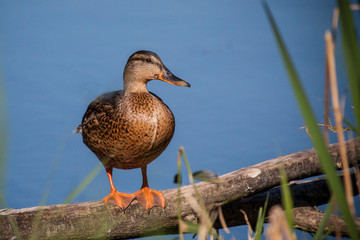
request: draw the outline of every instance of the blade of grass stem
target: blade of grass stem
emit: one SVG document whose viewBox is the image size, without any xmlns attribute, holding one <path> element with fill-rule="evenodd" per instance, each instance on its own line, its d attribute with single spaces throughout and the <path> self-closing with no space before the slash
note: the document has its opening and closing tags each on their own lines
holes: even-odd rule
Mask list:
<svg viewBox="0 0 360 240">
<path fill-rule="evenodd" d="M 54 177 L 61 159 L 61 155 L 65 148 L 66 144 L 67 137 L 65 136 L 62 142 L 59 147 L 57 152 L 54 158 L 51 169 L 49 172 L 49 174 L 46 186 L 44 191 L 40 200 L 39 206 L 45 206 L 50 192 Z M 43 212 L 42 208 L 41 210 L 37 211 L 32 224 L 32 230 L 31 234 L 30 239 L 38 239 L 37 235 L 37 232 L 40 221 Z"/>
<path fill-rule="evenodd" d="M 181 222 L 182 226 L 181 225 L 182 229 L 185 229 L 187 233 L 189 233 L 198 234 L 199 230 L 199 225 L 191 222 L 183 221 Z"/>
<path fill-rule="evenodd" d="M 222 206 L 219 206 L 218 209 L 218 214 L 220 222 L 222 227 L 225 232 L 225 233 L 229 234 L 230 232 L 230 231 L 227 226 L 223 213 L 222 208 Z"/>
<path fill-rule="evenodd" d="M 345 118 L 343 120 L 347 126 L 352 130 L 350 131 L 353 131 L 357 134 L 359 135 L 360 132 L 359 129 L 356 128 L 350 121 Z"/>
<path fill-rule="evenodd" d="M 268 214 L 268 223 L 269 223 L 265 231 L 266 240 L 267 239 L 282 239 L 295 240 L 296 236 L 292 229 L 289 228 L 287 221 L 286 216 L 284 211 L 280 205 L 274 205 L 270 210 Z"/>
<path fill-rule="evenodd" d="M 190 166 L 188 159 L 185 152 L 183 148 L 182 147 L 181 152 L 182 156 L 184 160 L 187 170 L 190 184 L 192 185 L 198 202 L 200 206 L 203 213 L 204 220 L 205 220 L 207 225 L 209 229 L 212 229 L 212 223 L 210 219 L 209 214 L 207 210 L 203 200 L 201 197 L 200 193 L 199 193 L 195 184 L 194 180 Z M 219 237 L 217 233 L 215 232 L 216 239 L 220 238 Z"/>
<path fill-rule="evenodd" d="M 337 8 L 334 8 L 333 13 L 332 22 L 332 26 L 331 31 L 334 38 L 334 42 L 337 38 L 337 32 L 338 26 L 339 12 L 339 8 L 335 7 Z M 335 45 L 335 42 L 334 43 Z"/>
<path fill-rule="evenodd" d="M 317 121 L 313 112 L 302 85 L 283 40 L 277 27 L 271 12 L 265 0 L 262 0 L 262 4 L 269 21 L 282 57 L 292 86 L 301 111 L 306 124 L 309 128 L 313 143 L 318 154 L 320 163 L 327 177 L 327 181 L 329 185 L 331 192 L 334 193 L 342 213 L 352 239 L 359 239 L 359 236 L 356 230 L 356 226 L 349 209 L 345 196 L 343 187 L 334 167 L 333 162 L 327 150 L 327 147 L 320 130 L 317 125 Z"/>
<path fill-rule="evenodd" d="M 261 220 L 264 214 L 262 213 L 264 212 L 262 207 L 260 207 L 258 214 L 257 222 L 256 225 L 255 229 L 254 240 L 259 240 L 261 239 L 263 224 L 261 224 Z"/>
<path fill-rule="evenodd" d="M 183 229 L 181 214 L 181 187 L 182 183 L 181 168 L 181 156 L 183 149 L 183 147 L 180 147 L 178 154 L 177 161 L 177 182 L 178 186 L 177 195 L 177 208 L 178 218 L 178 222 L 179 228 L 178 226 L 179 236 L 180 240 L 184 240 L 183 233 Z"/>
<path fill-rule="evenodd" d="M 203 211 L 205 212 L 208 217 L 209 215 L 207 211 L 204 203 L 195 185 L 193 176 L 189 163 L 188 159 L 184 150 L 185 149 L 181 149 L 182 154 L 187 170 L 190 184 L 192 185 L 198 202 Z M 212 225 L 212 224 L 209 218 L 208 220 L 208 224 Z"/>
<path fill-rule="evenodd" d="M 360 55 L 355 25 L 353 19 L 352 13 L 350 7 L 350 2 L 347 0 L 337 0 L 340 12 L 340 23 L 342 31 L 341 32 L 344 53 L 347 69 L 352 97 L 354 107 L 355 115 L 357 122 L 357 126 L 360 126 L 360 67 Z"/>
<path fill-rule="evenodd" d="M 241 211 L 244 216 L 244 219 L 248 227 L 248 238 L 249 240 L 252 239 L 253 233 L 252 227 L 248 219 L 248 217 L 245 211 L 241 209 L 240 208 L 240 213 Z"/>
<path fill-rule="evenodd" d="M 7 162 L 6 163 L 7 157 L 7 152 L 8 126 L 8 122 L 7 101 L 6 94 L 2 72 L 0 72 L 0 208 L 7 208 L 7 205 L 4 193 L 6 168 Z M 17 239 L 22 239 L 16 222 L 12 216 L 8 216 L 7 218 L 15 235 Z"/>
<path fill-rule="evenodd" d="M 324 216 L 316 233 L 314 237 L 314 240 L 321 240 L 323 235 L 324 235 L 324 232 L 326 225 L 328 222 L 332 212 L 332 199 L 328 204 L 328 205 L 324 213 Z"/>
<path fill-rule="evenodd" d="M 293 230 L 293 220 L 292 216 L 293 202 L 291 195 L 291 193 L 290 188 L 288 184 L 288 180 L 286 172 L 284 167 L 283 165 L 280 169 L 281 187 L 281 194 L 283 209 L 285 210 L 285 214 L 287 221 L 289 227 L 292 232 Z"/>
<path fill-rule="evenodd" d="M 91 183 L 93 179 L 97 176 L 100 171 L 101 170 L 103 169 L 103 165 L 100 163 L 98 163 L 83 180 L 66 198 L 63 203 L 69 203 L 75 199 L 86 187 L 89 183 Z"/>
<path fill-rule="evenodd" d="M 97 175 L 100 171 L 103 168 L 101 163 L 98 164 L 98 165 L 94 167 L 78 186 L 67 196 L 63 203 L 69 203 L 75 199 L 86 187 Z M 60 147 L 57 156 L 55 157 L 54 162 L 52 168 L 50 172 L 49 179 L 48 183 L 41 200 L 39 205 L 45 205 L 51 188 L 52 179 L 55 174 L 60 158 L 61 153 L 65 146 L 66 142 L 66 140 L 64 140 L 62 145 Z M 35 217 L 32 227 L 32 235 L 31 233 L 30 239 L 37 239 L 37 230 L 42 214 L 43 210 L 39 210 Z M 63 208 L 59 208 L 57 214 L 60 214 Z"/>
<path fill-rule="evenodd" d="M 351 181 L 349 165 L 347 155 L 345 144 L 345 139 L 342 125 L 343 117 L 340 108 L 338 88 L 336 73 L 335 61 L 333 40 L 330 31 L 326 31 L 325 35 L 326 51 L 326 59 L 328 67 L 329 73 L 331 96 L 335 123 L 339 145 L 339 148 L 343 167 L 344 181 L 345 192 L 347 201 L 352 215 L 355 216 L 355 212 L 353 195 L 352 190 L 352 181 Z"/>
<path fill-rule="evenodd" d="M 329 103 L 330 93 L 330 84 L 328 70 L 328 65 L 326 60 L 325 63 L 325 77 L 324 96 L 324 123 L 325 125 L 329 125 L 330 123 L 329 115 L 330 109 Z M 323 133 L 324 139 L 327 145 L 329 142 L 329 129 L 327 128 L 323 128 Z"/>
<path fill-rule="evenodd" d="M 267 210 L 268 201 L 269 197 L 269 195 L 268 193 L 264 206 L 264 208 L 260 208 L 259 211 L 256 225 L 255 229 L 255 233 L 254 240 L 259 240 L 261 239 L 262 231 L 263 233 L 263 228 L 265 217 Z"/>
<path fill-rule="evenodd" d="M 63 202 L 64 203 L 69 203 L 75 199 L 86 187 L 97 175 L 103 167 L 101 163 L 98 163 L 89 173 L 82 181 L 79 185 L 75 187 L 75 188 L 66 198 Z M 65 205 L 57 209 L 57 211 L 56 215 L 60 215 L 63 210 L 65 207 Z M 32 230 L 32 234 L 30 239 L 37 239 L 36 231 Z M 109 225 L 102 225 L 99 227 L 99 231 L 106 230 L 106 227 Z M 41 216 L 42 212 L 43 211 L 39 211 L 39 216 Z M 33 229 L 36 229 L 36 228 L 33 227 Z M 37 222 L 36 220 L 35 218 L 35 222 Z"/>
<path fill-rule="evenodd" d="M 7 216 L 7 218 L 11 226 L 13 232 L 16 238 L 13 239 L 17 239 L 16 240 L 18 239 L 21 240 L 22 238 L 19 231 L 17 224 L 13 216 Z"/>
</svg>

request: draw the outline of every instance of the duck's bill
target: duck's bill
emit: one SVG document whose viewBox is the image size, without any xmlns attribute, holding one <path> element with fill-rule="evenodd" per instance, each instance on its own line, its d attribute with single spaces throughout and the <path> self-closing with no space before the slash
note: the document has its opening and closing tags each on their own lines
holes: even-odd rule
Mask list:
<svg viewBox="0 0 360 240">
<path fill-rule="evenodd" d="M 161 80 L 168 83 L 178 86 L 190 87 L 190 84 L 187 82 L 179 78 L 174 75 L 166 68 L 157 76 L 157 79 Z"/>
</svg>

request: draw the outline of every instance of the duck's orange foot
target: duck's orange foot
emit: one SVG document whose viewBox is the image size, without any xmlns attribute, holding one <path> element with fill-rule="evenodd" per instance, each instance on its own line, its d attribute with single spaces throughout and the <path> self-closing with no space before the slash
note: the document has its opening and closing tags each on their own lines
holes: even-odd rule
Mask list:
<svg viewBox="0 0 360 240">
<path fill-rule="evenodd" d="M 165 207 L 165 199 L 163 195 L 159 192 L 148 187 L 145 187 L 140 190 L 134 193 L 134 194 L 141 205 L 147 210 L 155 206 L 159 206 L 163 208 Z"/>
<path fill-rule="evenodd" d="M 125 209 L 129 206 L 131 202 L 135 199 L 135 195 L 131 194 L 123 193 L 121 193 L 117 191 L 112 191 L 108 196 L 104 197 L 104 203 L 107 204 L 114 204 L 119 206 L 120 208 Z"/>
</svg>

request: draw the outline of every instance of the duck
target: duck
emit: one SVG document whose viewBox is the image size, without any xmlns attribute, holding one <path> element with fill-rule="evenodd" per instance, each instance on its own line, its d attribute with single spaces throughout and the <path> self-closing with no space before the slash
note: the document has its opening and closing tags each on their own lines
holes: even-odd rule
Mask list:
<svg viewBox="0 0 360 240">
<path fill-rule="evenodd" d="M 81 133 L 83 142 L 97 157 L 104 166 L 110 185 L 110 194 L 103 199 L 104 203 L 116 205 L 125 210 L 135 198 L 147 211 L 156 206 L 165 208 L 165 199 L 162 193 L 149 187 L 147 176 L 147 166 L 165 150 L 174 135 L 175 125 L 175 119 L 172 112 L 162 99 L 147 89 L 147 83 L 152 80 L 159 80 L 177 86 L 190 87 L 189 83 L 175 76 L 163 63 L 159 56 L 151 51 L 142 50 L 134 53 L 130 56 L 125 66 L 123 74 L 123 90 L 108 92 L 99 96 L 89 104 L 80 124 L 74 132 Z M 115 187 L 113 181 L 113 168 L 122 169 L 131 169 L 140 168 L 142 173 L 142 185 L 139 191 L 131 194 L 119 192 Z"/>
</svg>

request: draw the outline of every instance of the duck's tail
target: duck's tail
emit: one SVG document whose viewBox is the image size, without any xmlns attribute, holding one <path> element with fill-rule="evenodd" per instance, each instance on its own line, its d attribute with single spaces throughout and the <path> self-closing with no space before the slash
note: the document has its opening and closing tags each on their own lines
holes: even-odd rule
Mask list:
<svg viewBox="0 0 360 240">
<path fill-rule="evenodd" d="M 82 133 L 82 125 L 80 124 L 73 132 L 74 134 L 77 133 Z"/>
</svg>

